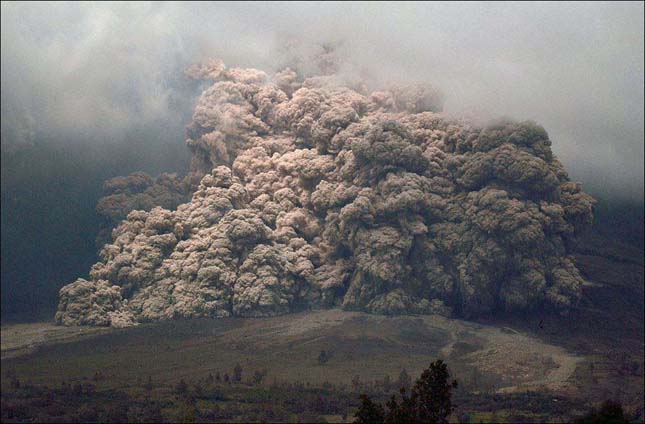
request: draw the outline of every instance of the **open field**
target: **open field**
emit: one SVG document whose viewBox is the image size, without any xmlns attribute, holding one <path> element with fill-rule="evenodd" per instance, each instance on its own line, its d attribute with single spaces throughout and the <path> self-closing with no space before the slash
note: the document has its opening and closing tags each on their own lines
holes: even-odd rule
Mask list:
<svg viewBox="0 0 645 424">
<path fill-rule="evenodd" d="M 56 340 L 55 344 L 43 345 L 35 352 L 3 360 L 3 369 L 39 384 L 59 384 L 63 381 L 81 379 L 100 371 L 118 386 L 147 376 L 174 381 L 184 378 L 195 379 L 207 374 L 231 370 L 238 362 L 247 370 L 266 369 L 271 377 L 283 381 L 319 384 L 325 382 L 349 384 L 356 375 L 362 380 L 382 379 L 386 374 L 395 379 L 403 369 L 416 376 L 436 358 L 444 358 L 463 382 L 469 380 L 471 373 L 478 373 L 478 379 L 494 382 L 492 389 L 508 392 L 542 387 L 553 389 L 564 387 L 577 365 L 583 358 L 569 353 L 563 349 L 513 331 L 435 316 L 409 317 L 388 317 L 336 310 L 327 310 L 261 319 L 236 319 L 177 321 L 143 325 L 135 328 L 83 334 L 81 340 Z M 18 333 L 7 331 L 5 343 L 10 346 L 19 346 Z M 321 350 L 331 353 L 331 358 L 324 366 L 317 363 Z M 55 334 L 47 323 L 42 328 L 51 335 Z"/>
<path fill-rule="evenodd" d="M 325 395 L 344 405 L 348 411 L 355 407 L 359 392 L 367 391 L 386 400 L 385 392 L 376 390 L 387 375 L 394 383 L 404 368 L 414 378 L 436 358 L 445 358 L 461 385 L 461 403 L 464 408 L 471 402 L 486 404 L 495 397 L 501 406 L 515 399 L 531 392 L 555 392 L 568 387 L 577 366 L 584 358 L 509 328 L 499 328 L 436 316 L 409 317 L 388 317 L 336 310 L 327 310 L 263 319 L 238 319 L 173 321 L 104 332 L 81 333 L 79 341 L 56 337 L 54 343 L 39 345 L 35 351 L 14 355 L 21 343 L 19 332 L 7 332 L 5 345 L 13 347 L 14 356 L 3 360 L 3 390 L 16 378 L 35 386 L 63 387 L 91 383 L 106 397 L 125 390 L 128 396 L 142 392 L 142 381 L 154 381 L 159 401 L 172 396 L 172 389 L 181 380 L 201 383 L 206 375 L 233 375 L 233 369 L 238 362 L 243 368 L 242 384 L 224 386 L 217 392 L 234 405 L 256 395 L 258 389 L 250 383 L 254 371 L 266 370 L 272 396 L 287 398 L 304 396 L 300 391 L 311 390 L 313 399 L 318 396 L 315 388 L 327 387 L 333 393 Z M 56 334 L 47 323 L 40 333 L 33 323 L 26 334 Z M 332 355 L 324 365 L 317 360 L 322 349 Z M 213 408 L 212 399 L 206 397 L 201 404 L 206 411 Z M 579 404 L 578 411 L 584 410 L 578 401 L 561 399 L 566 404 Z M 343 419 L 326 413 L 328 420 Z M 22 343 L 32 344 L 31 336 Z M 389 392 L 396 392 L 396 382 Z M 550 395 L 542 396 L 552 403 Z"/>
<path fill-rule="evenodd" d="M 444 359 L 461 385 L 455 394 L 460 413 L 468 412 L 472 419 L 487 421 L 527 417 L 540 420 L 565 421 L 607 398 L 619 399 L 636 418 L 642 421 L 643 376 L 643 265 L 637 250 L 605 244 L 600 248 L 588 247 L 576 257 L 589 282 L 581 305 L 569 315 L 493 316 L 476 323 L 433 315 L 388 317 L 336 310 L 313 311 L 264 319 L 207 319 L 153 323 L 127 329 L 67 328 L 41 323 L 2 326 L 2 375 L 3 403 L 15 379 L 39 387 L 64 387 L 93 384 L 99 404 L 115 397 L 143 404 L 152 397 L 163 405 L 171 398 L 176 400 L 162 416 L 171 417 L 187 408 L 200 420 L 206 420 L 206 412 L 223 407 L 226 412 L 217 419 L 240 420 L 262 416 L 268 398 L 285 406 L 278 420 L 305 420 L 297 411 L 313 409 L 328 421 L 340 421 L 357 406 L 358 392 L 368 392 L 383 401 L 396 385 L 385 391 L 384 378 L 396 383 L 403 368 L 414 378 L 436 358 Z M 186 404 L 172 392 L 181 379 L 191 384 L 204 385 L 210 395 L 196 393 L 197 404 Z M 210 375 L 233 375 L 233 369 L 238 362 L 244 370 L 241 383 L 209 386 L 204 379 Z M 262 384 L 254 384 L 252 375 L 259 370 L 267 370 Z M 150 378 L 156 389 L 144 393 L 142 387 Z M 322 396 L 333 400 L 321 407 L 316 399 Z M 322 350 L 330 355 L 325 363 L 317 360 Z M 292 405 L 290 398 L 315 399 Z"/>
</svg>

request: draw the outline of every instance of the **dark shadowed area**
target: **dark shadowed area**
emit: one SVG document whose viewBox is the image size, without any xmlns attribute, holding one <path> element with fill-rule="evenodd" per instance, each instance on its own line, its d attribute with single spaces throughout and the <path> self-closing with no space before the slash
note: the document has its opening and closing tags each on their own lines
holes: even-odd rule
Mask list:
<svg viewBox="0 0 645 424">
<path fill-rule="evenodd" d="M 143 135 L 132 134 L 127 143 L 111 143 L 98 146 L 83 144 L 71 146 L 46 140 L 10 153 L 2 153 L 2 318 L 12 320 L 49 320 L 55 311 L 58 292 L 62 282 L 87 274 L 91 265 L 97 260 L 95 242 L 101 221 L 95 210 L 105 179 L 142 170 L 154 175 L 169 169 L 181 172 L 187 168 L 189 156 L 182 142 L 151 149 L 152 144 L 136 143 L 137 139 L 146 140 L 155 133 L 148 131 Z M 176 131 L 176 137 L 181 137 L 183 127 Z M 157 134 L 159 140 L 168 134 Z"/>
</svg>

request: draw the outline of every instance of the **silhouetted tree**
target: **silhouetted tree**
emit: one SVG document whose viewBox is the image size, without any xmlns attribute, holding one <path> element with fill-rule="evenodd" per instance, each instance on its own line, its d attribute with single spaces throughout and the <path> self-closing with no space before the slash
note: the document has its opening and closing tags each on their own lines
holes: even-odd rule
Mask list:
<svg viewBox="0 0 645 424">
<path fill-rule="evenodd" d="M 389 392 L 391 388 L 391 382 L 390 377 L 389 375 L 385 375 L 383 379 L 383 388 L 385 392 Z"/>
<path fill-rule="evenodd" d="M 253 380 L 254 384 L 260 384 L 263 380 L 267 374 L 267 370 L 265 369 L 261 371 L 256 370 L 254 373 L 253 378 Z"/>
<path fill-rule="evenodd" d="M 353 391 L 357 391 L 360 387 L 360 377 L 359 375 L 355 375 L 352 379 L 352 383 L 351 381 Z"/>
<path fill-rule="evenodd" d="M 73 386 L 72 393 L 75 396 L 81 396 L 83 393 L 83 388 L 81 384 L 79 383 L 78 383 Z"/>
<path fill-rule="evenodd" d="M 384 423 L 385 415 L 384 408 L 379 404 L 373 402 L 367 395 L 363 394 L 360 396 L 361 404 L 358 410 L 354 415 L 355 419 L 353 422 L 363 424 L 377 424 Z"/>
<path fill-rule="evenodd" d="M 196 409 L 192 406 L 188 405 L 180 405 L 175 411 L 174 418 L 173 422 L 179 422 L 184 423 L 195 422 L 196 413 Z"/>
<path fill-rule="evenodd" d="M 574 421 L 579 424 L 626 424 L 630 422 L 624 415 L 624 412 L 621 403 L 616 401 L 608 400 L 604 402 L 599 410 L 593 409 L 586 415 Z"/>
<path fill-rule="evenodd" d="M 95 394 L 96 390 L 96 386 L 92 384 L 88 383 L 88 384 L 83 385 L 82 389 L 82 393 L 86 394 L 91 396 L 91 395 Z"/>
<path fill-rule="evenodd" d="M 321 350 L 318 357 L 318 361 L 319 365 L 323 365 L 327 363 L 331 358 L 331 354 L 325 351 L 326 350 Z"/>
<path fill-rule="evenodd" d="M 98 409 L 96 405 L 91 406 L 87 404 L 82 404 L 78 409 L 76 419 L 77 417 L 78 422 L 94 422 L 98 421 L 99 414 Z"/>
<path fill-rule="evenodd" d="M 221 408 L 218 404 L 214 404 L 210 411 L 205 414 L 207 419 L 214 421 L 220 418 L 220 412 Z"/>
<path fill-rule="evenodd" d="M 472 418 L 469 412 L 464 412 L 460 414 L 458 418 L 458 422 L 464 424 L 469 424 L 472 422 Z"/>
<path fill-rule="evenodd" d="M 141 407 L 135 410 L 131 406 L 128 410 L 128 419 L 130 422 L 149 423 L 157 423 L 164 422 L 164 418 L 161 412 L 161 409 L 159 405 L 146 405 L 148 406 Z"/>
<path fill-rule="evenodd" d="M 410 397 L 408 397 L 405 388 L 401 387 L 400 391 L 401 401 L 397 402 L 396 398 L 393 394 L 390 399 L 386 404 L 388 410 L 385 416 L 385 423 L 390 424 L 415 423 L 414 414 L 414 408 L 411 404 Z"/>
<path fill-rule="evenodd" d="M 416 382 L 411 394 L 411 402 L 416 408 L 415 415 L 418 420 L 422 422 L 447 423 L 447 419 L 454 409 L 451 399 L 452 393 L 452 389 L 457 387 L 457 380 L 450 381 L 450 375 L 447 369 L 447 365 L 441 360 L 437 360 L 431 364 L 430 368 L 425 370 Z"/>
<path fill-rule="evenodd" d="M 184 379 L 181 379 L 179 383 L 175 386 L 175 389 L 176 393 L 180 394 L 184 394 L 187 392 L 188 386 Z"/>
<path fill-rule="evenodd" d="M 406 390 L 410 388 L 411 382 L 411 378 L 407 372 L 405 368 L 401 371 L 398 381 L 398 386 L 406 388 Z"/>
<path fill-rule="evenodd" d="M 424 370 L 412 389 L 409 396 L 404 385 L 400 390 L 400 401 L 393 395 L 386 404 L 387 410 L 382 421 L 373 421 L 391 424 L 423 422 L 424 423 L 443 424 L 448 422 L 448 418 L 455 408 L 452 402 L 452 389 L 458 387 L 455 380 L 450 381 L 450 375 L 447 369 L 447 365 L 440 359 L 431 364 L 429 368 Z M 373 402 L 364 394 L 361 398 L 361 409 L 364 404 L 366 413 L 362 413 L 361 417 L 367 416 L 367 412 L 374 410 Z M 398 382 L 405 382 L 407 374 L 403 369 Z"/>
<path fill-rule="evenodd" d="M 193 389 L 195 396 L 200 397 L 204 396 L 203 395 L 203 389 L 202 385 L 198 382 L 193 384 Z"/>
<path fill-rule="evenodd" d="M 107 404 L 105 411 L 105 421 L 111 423 L 119 423 L 128 422 L 127 412 L 127 408 L 124 408 L 123 405 L 117 404 Z"/>
<path fill-rule="evenodd" d="M 242 374 L 243 370 L 240 364 L 238 363 L 237 363 L 234 368 L 233 371 L 233 381 L 236 382 L 240 382 L 242 379 Z"/>
<path fill-rule="evenodd" d="M 67 381 L 62 381 L 61 384 L 61 392 L 65 394 L 69 393 L 71 391 L 71 387 L 70 383 L 66 382 Z"/>
</svg>

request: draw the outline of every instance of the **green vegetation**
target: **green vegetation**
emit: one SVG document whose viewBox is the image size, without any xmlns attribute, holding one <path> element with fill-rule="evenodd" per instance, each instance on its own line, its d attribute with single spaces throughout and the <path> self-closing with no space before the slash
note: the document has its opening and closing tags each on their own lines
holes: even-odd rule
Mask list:
<svg viewBox="0 0 645 424">
<path fill-rule="evenodd" d="M 2 422 L 232 422 L 323 422 L 327 420 L 346 421 L 348 412 L 356 408 L 355 394 L 345 388 L 328 384 L 323 387 L 314 388 L 302 383 L 291 384 L 274 382 L 270 384 L 257 383 L 255 378 L 246 381 L 218 383 L 206 377 L 193 382 L 181 380 L 173 386 L 155 383 L 150 379 L 142 386 L 132 386 L 118 390 L 108 388 L 87 378 L 83 383 L 63 383 L 59 387 L 39 386 L 31 384 L 21 384 L 17 378 L 12 378 L 10 387 L 2 391 Z"/>
<path fill-rule="evenodd" d="M 441 424 L 447 423 L 449 417 L 455 409 L 452 403 L 452 389 L 457 389 L 457 380 L 450 381 L 447 366 L 442 360 L 437 360 L 431 364 L 429 368 L 424 371 L 411 390 L 411 394 L 407 397 L 405 388 L 401 386 L 400 393 L 401 398 L 399 401 L 393 394 L 387 404 L 387 411 L 380 405 L 373 403 L 366 394 L 361 396 L 361 405 L 355 415 L 355 422 L 360 424 L 397 423 L 412 423 L 416 422 Z"/>
<path fill-rule="evenodd" d="M 38 385 L 23 382 L 16 376 L 3 378 L 1 422 L 301 422 L 346 422 L 354 416 L 361 423 L 384 422 L 446 422 L 449 416 L 450 421 L 469 422 L 539 422 L 559 420 L 571 421 L 588 409 L 571 399 L 535 392 L 515 394 L 475 394 L 458 390 L 450 380 L 444 364 L 437 360 L 416 382 L 409 397 L 404 389 L 386 388 L 385 379 L 358 383 L 357 391 L 345 384 L 334 384 L 327 382 L 319 386 L 304 382 L 281 382 L 268 376 L 258 383 L 252 376 L 237 383 L 223 379 L 218 380 L 211 374 L 196 380 L 182 379 L 173 384 L 159 382 L 150 377 L 140 380 L 140 384 L 128 385 L 119 389 L 110 388 L 110 380 L 83 378 L 79 381 L 66 381 L 57 386 Z M 580 423 L 627 422 L 620 404 L 610 403 L 580 419 Z M 381 405 L 387 401 L 388 411 L 396 412 L 389 415 Z M 397 391 L 403 394 L 398 400 L 395 395 Z M 608 417 L 620 420 L 602 421 Z"/>
</svg>

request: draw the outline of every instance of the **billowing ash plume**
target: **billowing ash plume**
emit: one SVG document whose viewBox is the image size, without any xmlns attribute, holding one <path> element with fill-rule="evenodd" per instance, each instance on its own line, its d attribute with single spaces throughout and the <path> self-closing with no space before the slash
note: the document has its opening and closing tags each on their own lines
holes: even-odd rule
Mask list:
<svg viewBox="0 0 645 424">
<path fill-rule="evenodd" d="M 108 242 L 112 241 L 110 237 L 112 229 L 125 219 L 130 211 L 137 210 L 148 211 L 157 206 L 173 210 L 190 199 L 189 192 L 195 183 L 193 174 L 181 179 L 175 174 L 162 174 L 155 179 L 143 172 L 136 172 L 128 176 L 112 178 L 103 184 L 103 196 L 97 204 L 96 211 L 102 219 L 102 226 L 97 237 L 97 246 L 102 247 Z"/>
<path fill-rule="evenodd" d="M 337 307 L 383 314 L 434 313 L 471 317 L 497 309 L 524 310 L 543 306 L 564 312 L 579 301 L 583 280 L 569 253 L 575 236 L 590 222 L 594 200 L 569 180 L 560 162 L 552 155 L 546 131 L 532 122 L 499 122 L 483 127 L 440 115 L 441 95 L 425 86 L 368 92 L 359 85 L 344 86 L 332 74 L 306 78 L 288 68 L 271 77 L 256 69 L 227 68 L 220 62 L 214 61 L 190 69 L 191 76 L 214 80 L 198 101 L 186 141 L 193 153 L 192 178 L 201 177 L 189 201 L 170 211 L 179 197 L 146 194 L 155 187 L 165 187 L 169 193 L 180 193 L 178 180 L 165 177 L 155 182 L 141 175 L 108 183 L 115 191 L 98 206 L 116 219 L 132 208 L 149 209 L 155 197 L 165 198 L 163 207 L 129 212 L 100 253 L 102 260 L 92 267 L 89 281 L 81 279 L 62 288 L 56 322 L 66 325 L 84 324 L 121 326 L 176 317 L 270 316 L 310 308 Z"/>
</svg>

